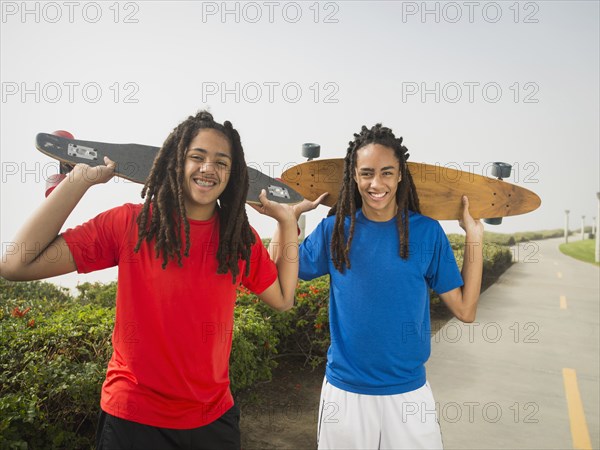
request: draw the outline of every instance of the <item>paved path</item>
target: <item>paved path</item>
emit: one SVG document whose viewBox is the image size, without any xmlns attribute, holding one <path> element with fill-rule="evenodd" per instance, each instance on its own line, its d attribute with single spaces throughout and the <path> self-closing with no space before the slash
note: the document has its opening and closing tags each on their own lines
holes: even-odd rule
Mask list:
<svg viewBox="0 0 600 450">
<path fill-rule="evenodd" d="M 481 296 L 476 322 L 465 325 L 454 318 L 432 338 L 432 353 L 428 366 L 428 377 L 436 397 L 446 449 L 559 449 L 584 448 L 590 444 L 596 449 L 600 447 L 599 425 L 600 347 L 599 327 L 600 275 L 598 267 L 565 256 L 557 249 L 562 239 L 552 239 L 518 245 L 514 250 L 516 263 Z M 577 400 L 577 389 L 580 394 L 580 409 Z"/>
</svg>

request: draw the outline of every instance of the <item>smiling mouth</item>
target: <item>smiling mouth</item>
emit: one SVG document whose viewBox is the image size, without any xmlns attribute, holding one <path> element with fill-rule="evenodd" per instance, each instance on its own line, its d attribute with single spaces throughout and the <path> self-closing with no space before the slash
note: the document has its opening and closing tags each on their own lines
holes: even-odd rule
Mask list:
<svg viewBox="0 0 600 450">
<path fill-rule="evenodd" d="M 369 192 L 369 196 L 374 199 L 376 200 L 380 200 L 385 197 L 388 193 L 387 192 L 379 193 Z"/>
<path fill-rule="evenodd" d="M 193 181 L 197 186 L 204 187 L 208 188 L 213 187 L 217 185 L 217 182 L 213 180 L 194 179 Z"/>
</svg>

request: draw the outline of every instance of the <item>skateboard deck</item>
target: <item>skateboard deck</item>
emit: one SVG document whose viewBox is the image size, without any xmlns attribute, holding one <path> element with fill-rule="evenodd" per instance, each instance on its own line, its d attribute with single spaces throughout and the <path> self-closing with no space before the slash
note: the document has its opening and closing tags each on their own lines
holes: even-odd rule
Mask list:
<svg viewBox="0 0 600 450">
<path fill-rule="evenodd" d="M 115 175 L 134 182 L 144 184 L 151 170 L 155 158 L 159 151 L 158 147 L 136 144 L 117 144 L 71 139 L 47 133 L 39 133 L 36 137 L 36 148 L 41 152 L 61 162 L 70 164 L 85 163 L 92 167 L 104 164 L 104 155 L 117 163 Z M 249 187 L 247 198 L 248 203 L 260 204 L 259 196 L 262 189 L 266 190 L 268 199 L 280 203 L 296 204 L 303 200 L 302 196 L 296 191 L 280 181 L 276 180 L 253 168 L 248 167 Z"/>
<path fill-rule="evenodd" d="M 462 195 L 469 197 L 469 212 L 475 219 L 498 218 L 528 213 L 538 208 L 542 201 L 534 192 L 519 186 L 497 179 L 472 173 L 430 164 L 408 162 L 408 166 L 417 190 L 422 214 L 438 220 L 456 220 L 462 218 Z M 337 201 L 343 177 L 344 159 L 323 159 L 301 163 L 285 171 L 282 175 L 282 180 L 309 200 L 314 200 L 324 192 L 330 193 L 322 203 L 332 207 Z"/>
</svg>

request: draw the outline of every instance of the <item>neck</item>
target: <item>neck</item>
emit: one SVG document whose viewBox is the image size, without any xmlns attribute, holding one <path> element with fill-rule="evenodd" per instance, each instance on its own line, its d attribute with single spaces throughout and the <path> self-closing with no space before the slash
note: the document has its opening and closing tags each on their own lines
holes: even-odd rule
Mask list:
<svg viewBox="0 0 600 450">
<path fill-rule="evenodd" d="M 214 214 L 216 207 L 216 203 L 209 205 L 197 206 L 193 208 L 186 208 L 186 217 L 191 220 L 204 221 L 211 219 Z"/>
<path fill-rule="evenodd" d="M 396 216 L 397 212 L 397 205 L 394 205 L 394 209 L 378 211 L 371 208 L 363 203 L 362 210 L 364 216 L 368 219 L 375 222 L 384 222 L 388 221 L 392 219 Z"/>
</svg>

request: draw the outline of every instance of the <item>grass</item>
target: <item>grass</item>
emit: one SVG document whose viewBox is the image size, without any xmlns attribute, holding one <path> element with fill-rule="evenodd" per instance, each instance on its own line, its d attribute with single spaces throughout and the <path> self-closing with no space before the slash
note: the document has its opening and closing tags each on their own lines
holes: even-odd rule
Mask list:
<svg viewBox="0 0 600 450">
<path fill-rule="evenodd" d="M 561 244 L 559 247 L 560 251 L 565 254 L 579 260 L 590 263 L 600 266 L 600 263 L 595 263 L 595 240 L 587 239 L 588 240 L 576 241 L 571 243 L 565 244 Z"/>
</svg>

